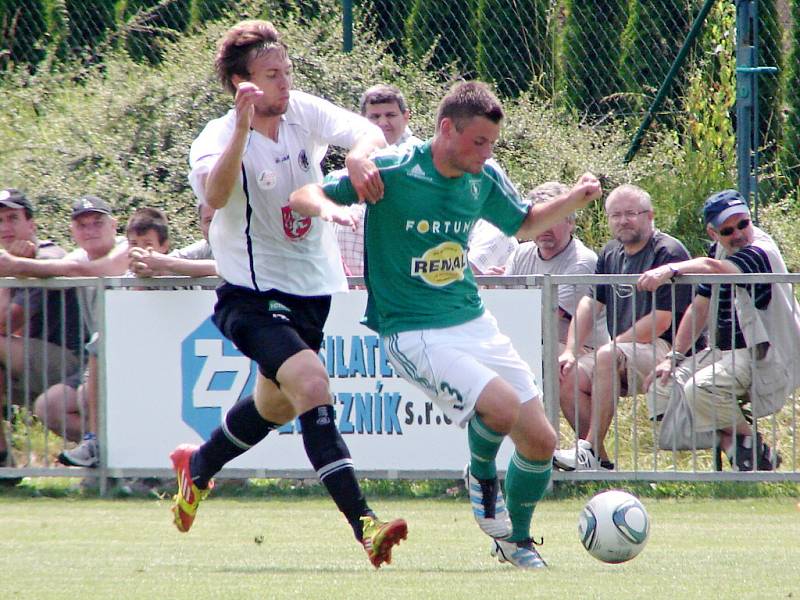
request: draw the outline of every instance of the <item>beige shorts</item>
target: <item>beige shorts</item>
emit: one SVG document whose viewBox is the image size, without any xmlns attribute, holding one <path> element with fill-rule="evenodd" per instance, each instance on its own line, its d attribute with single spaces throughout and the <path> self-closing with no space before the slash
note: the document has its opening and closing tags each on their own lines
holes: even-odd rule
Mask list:
<svg viewBox="0 0 800 600">
<path fill-rule="evenodd" d="M 26 405 L 33 400 L 51 386 L 60 382 L 79 369 L 79 359 L 72 351 L 64 349 L 60 346 L 32 337 L 28 342 L 28 349 L 27 372 L 13 378 L 10 399 L 11 403 L 19 405 Z"/>
<path fill-rule="evenodd" d="M 665 340 L 658 338 L 654 344 L 627 342 L 617 343 L 612 342 L 608 344 L 617 349 L 619 357 L 618 366 L 621 375 L 620 382 L 620 396 L 630 396 L 633 392 L 642 394 L 645 390 L 644 385 L 645 380 L 653 371 L 658 363 L 662 361 L 671 347 Z M 591 381 L 595 367 L 595 355 L 593 351 L 578 357 L 578 367 Z"/>
</svg>

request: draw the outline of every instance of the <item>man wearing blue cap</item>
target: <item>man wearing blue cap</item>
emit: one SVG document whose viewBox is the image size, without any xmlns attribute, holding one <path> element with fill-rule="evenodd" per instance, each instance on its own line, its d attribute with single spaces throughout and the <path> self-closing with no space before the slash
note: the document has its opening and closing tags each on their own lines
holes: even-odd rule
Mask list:
<svg viewBox="0 0 800 600">
<path fill-rule="evenodd" d="M 781 456 L 766 444 L 761 434 L 755 431 L 755 419 L 777 412 L 783 407 L 786 398 L 800 383 L 800 359 L 796 350 L 800 345 L 800 308 L 795 301 L 790 283 L 738 283 L 734 284 L 700 284 L 691 306 L 681 319 L 671 353 L 653 372 L 661 386 L 656 386 L 660 402 L 669 402 L 671 382 L 680 396 L 681 391 L 691 410 L 696 433 L 719 431 L 720 446 L 726 453 L 734 471 L 776 470 Z M 752 223 L 746 200 L 735 190 L 725 190 L 709 196 L 702 209 L 708 235 L 714 241 L 708 256 L 665 265 L 643 273 L 637 284 L 641 290 L 653 290 L 681 274 L 747 274 L 788 273 L 777 245 L 769 235 Z M 708 323 L 715 323 L 708 348 L 687 359 L 692 343 Z"/>
</svg>

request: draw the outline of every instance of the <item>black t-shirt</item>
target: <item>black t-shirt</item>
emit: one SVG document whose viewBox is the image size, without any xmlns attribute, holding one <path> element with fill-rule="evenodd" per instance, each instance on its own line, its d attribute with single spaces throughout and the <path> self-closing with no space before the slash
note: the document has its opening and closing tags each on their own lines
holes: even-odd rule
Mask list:
<svg viewBox="0 0 800 600">
<path fill-rule="evenodd" d="M 734 348 L 746 348 L 746 342 L 738 322 L 735 310 L 732 310 L 732 284 L 719 284 L 717 319 L 716 346 L 721 350 L 730 350 Z M 772 273 L 773 271 L 767 254 L 762 248 L 750 245 L 739 250 L 727 258 L 736 265 L 742 273 Z M 766 309 L 770 302 L 772 289 L 770 283 L 756 283 L 749 291 L 753 294 L 756 308 L 761 310 Z M 712 292 L 712 284 L 699 284 L 697 290 L 697 294 L 710 299 Z M 709 251 L 709 256 L 713 258 L 716 254 L 716 242 Z M 742 287 L 748 288 L 751 284 L 736 284 Z"/>
<path fill-rule="evenodd" d="M 86 340 L 80 321 L 80 313 L 75 289 L 15 288 L 11 296 L 11 302 L 20 306 L 28 312 L 24 335 L 32 339 L 41 339 L 56 345 L 65 346 L 75 353 Z M 39 241 L 36 255 L 37 259 L 50 259 L 63 257 L 65 253 L 60 247 L 50 241 Z"/>
<path fill-rule="evenodd" d="M 644 247 L 634 255 L 626 254 L 623 245 L 616 240 L 609 241 L 599 254 L 595 274 L 640 274 L 647 270 L 670 263 L 687 260 L 691 257 L 684 245 L 678 240 L 660 231 L 655 231 Z M 611 337 L 615 337 L 631 328 L 635 322 L 653 311 L 653 292 L 639 292 L 634 284 L 598 285 L 596 299 L 606 305 L 607 328 Z M 675 290 L 675 310 L 674 323 L 676 327 L 691 302 L 692 292 L 690 285 L 676 285 Z M 673 305 L 672 286 L 665 285 L 658 288 L 655 294 L 656 309 L 670 311 Z M 659 336 L 671 344 L 672 341 L 672 326 Z"/>
</svg>

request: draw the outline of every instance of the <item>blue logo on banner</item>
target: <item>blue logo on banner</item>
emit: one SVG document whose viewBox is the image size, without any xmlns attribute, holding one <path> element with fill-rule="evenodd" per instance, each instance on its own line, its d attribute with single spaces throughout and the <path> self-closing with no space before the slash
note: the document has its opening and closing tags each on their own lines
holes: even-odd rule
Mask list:
<svg viewBox="0 0 800 600">
<path fill-rule="evenodd" d="M 181 347 L 182 403 L 182 419 L 205 440 L 209 438 L 213 430 L 220 425 L 222 417 L 233 404 L 253 391 L 257 366 L 240 352 L 229 340 L 222 335 L 209 317 L 183 340 Z"/>
</svg>

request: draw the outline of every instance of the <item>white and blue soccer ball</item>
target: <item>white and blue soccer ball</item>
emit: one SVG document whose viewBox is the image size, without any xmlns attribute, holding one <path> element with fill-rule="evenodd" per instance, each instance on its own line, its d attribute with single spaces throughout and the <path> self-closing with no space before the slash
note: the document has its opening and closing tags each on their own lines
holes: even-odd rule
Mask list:
<svg viewBox="0 0 800 600">
<path fill-rule="evenodd" d="M 638 555 L 646 545 L 649 536 L 650 524 L 648 515 L 643 505 L 635 496 L 620 490 L 611 490 L 596 494 L 587 503 L 580 514 L 578 528 L 582 544 L 593 557 L 607 563 L 619 563 L 627 561 Z"/>
</svg>

